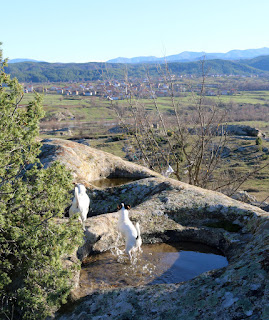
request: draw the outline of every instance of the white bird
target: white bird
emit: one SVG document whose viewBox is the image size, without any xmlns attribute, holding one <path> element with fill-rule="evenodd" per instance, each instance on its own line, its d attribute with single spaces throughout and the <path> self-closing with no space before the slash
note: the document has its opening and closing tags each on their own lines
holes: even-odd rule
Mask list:
<svg viewBox="0 0 269 320">
<path fill-rule="evenodd" d="M 87 215 L 89 210 L 90 200 L 86 192 L 86 187 L 82 184 L 77 184 L 75 188 L 75 195 L 73 199 L 72 204 L 69 210 L 69 217 L 71 217 L 78 213 L 79 215 L 79 220 L 82 224 L 84 231 L 85 229 L 85 222 L 87 218 Z"/>
<path fill-rule="evenodd" d="M 124 203 L 122 203 L 121 206 L 118 206 L 120 213 L 118 223 L 118 229 L 125 239 L 125 251 L 128 255 L 130 260 L 132 260 L 132 255 L 135 251 L 139 250 L 141 253 L 142 249 L 141 248 L 142 242 L 139 223 L 137 222 L 135 226 L 133 224 L 129 218 L 128 210 L 126 210 L 130 208 L 127 204 L 125 208 Z"/>
<path fill-rule="evenodd" d="M 167 177 L 171 176 L 169 175 L 175 172 L 174 171 L 173 168 L 169 165 L 167 169 L 165 170 L 167 171 L 162 172 L 162 175 L 166 177 Z"/>
</svg>

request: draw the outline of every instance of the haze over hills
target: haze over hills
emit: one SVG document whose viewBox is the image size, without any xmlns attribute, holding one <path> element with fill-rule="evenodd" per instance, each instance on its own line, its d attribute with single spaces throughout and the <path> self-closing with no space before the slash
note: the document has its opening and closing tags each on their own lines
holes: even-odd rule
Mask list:
<svg viewBox="0 0 269 320">
<path fill-rule="evenodd" d="M 197 52 L 185 51 L 178 54 L 166 56 L 167 57 L 143 56 L 136 57 L 130 58 L 120 57 L 106 61 L 108 63 L 122 63 L 126 64 L 147 63 L 155 63 L 174 62 L 186 62 L 197 61 L 205 58 L 207 60 L 217 59 L 228 60 L 233 60 L 252 59 L 261 56 L 269 55 L 269 50 L 268 46 L 263 48 L 256 49 L 236 50 L 232 50 L 226 53 L 208 53 L 203 51 L 201 52 Z M 8 62 L 9 64 L 25 62 L 47 62 L 32 59 L 24 58 L 19 58 L 15 59 L 10 59 Z"/>
<path fill-rule="evenodd" d="M 269 55 L 269 48 L 265 47 L 264 48 L 256 49 L 236 50 L 232 50 L 226 53 L 215 53 L 197 52 L 185 51 L 181 53 L 164 57 L 159 58 L 154 56 L 139 57 L 129 58 L 120 57 L 106 61 L 109 63 L 126 63 L 124 64 L 131 63 L 163 63 L 164 61 L 169 62 L 188 62 L 200 60 L 205 57 L 207 60 L 212 59 L 232 60 L 251 59 L 256 57 L 265 55 Z"/>
<path fill-rule="evenodd" d="M 32 59 L 22 58 L 16 58 L 18 59 L 14 59 L 8 60 L 8 63 L 14 63 L 29 62 L 42 62 L 37 60 Z"/>
</svg>

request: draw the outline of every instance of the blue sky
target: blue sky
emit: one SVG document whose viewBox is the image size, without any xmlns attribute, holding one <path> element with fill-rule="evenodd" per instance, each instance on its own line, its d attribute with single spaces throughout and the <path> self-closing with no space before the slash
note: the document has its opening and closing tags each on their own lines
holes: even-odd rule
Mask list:
<svg viewBox="0 0 269 320">
<path fill-rule="evenodd" d="M 76 62 L 105 61 L 118 57 L 152 56 L 162 57 L 186 51 L 227 52 L 233 49 L 251 49 L 269 47 L 269 0 L 189 0 L 138 0 L 132 1 L 124 0 L 79 0 L 75 1 L 65 0 L 50 0 L 42 1 L 24 0 L 10 0 L 1 2 L 0 29 L 0 42 L 3 42 L 2 48 L 4 57 L 11 59 L 18 58 L 27 58 L 52 62 Z"/>
</svg>

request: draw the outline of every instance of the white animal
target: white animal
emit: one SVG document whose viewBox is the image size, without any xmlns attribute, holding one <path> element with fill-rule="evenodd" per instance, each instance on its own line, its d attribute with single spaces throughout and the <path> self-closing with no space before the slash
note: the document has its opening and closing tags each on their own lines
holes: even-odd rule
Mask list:
<svg viewBox="0 0 269 320">
<path fill-rule="evenodd" d="M 164 170 L 162 173 L 163 176 L 168 177 L 173 173 L 174 173 L 174 170 L 173 169 L 169 164 L 168 167 L 165 172 Z"/>
<path fill-rule="evenodd" d="M 125 251 L 128 255 L 130 260 L 132 260 L 132 255 L 135 251 L 139 250 L 141 253 L 142 249 L 141 248 L 142 242 L 139 223 L 137 222 L 135 226 L 133 224 L 129 218 L 129 214 L 127 209 L 131 208 L 127 204 L 125 208 L 124 203 L 117 207 L 120 211 L 118 223 L 118 229 L 125 239 Z"/>
<path fill-rule="evenodd" d="M 69 217 L 71 217 L 78 213 L 79 213 L 79 219 L 82 224 L 84 231 L 85 229 L 85 222 L 87 218 L 87 215 L 89 210 L 90 200 L 86 192 L 86 187 L 82 184 L 77 184 L 75 188 L 75 196 L 73 199 L 72 204 L 69 210 Z"/>
</svg>

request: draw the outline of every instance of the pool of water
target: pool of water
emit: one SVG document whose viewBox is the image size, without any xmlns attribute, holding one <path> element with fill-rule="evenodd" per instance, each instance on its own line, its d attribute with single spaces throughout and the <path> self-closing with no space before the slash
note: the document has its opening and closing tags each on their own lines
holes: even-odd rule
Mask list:
<svg viewBox="0 0 269 320">
<path fill-rule="evenodd" d="M 138 179 L 130 178 L 102 178 L 102 179 L 91 181 L 90 180 L 90 184 L 94 185 L 95 187 L 102 188 L 114 187 L 116 186 L 123 185 L 130 182 L 136 181 Z"/>
<path fill-rule="evenodd" d="M 82 297 L 95 291 L 119 287 L 134 286 L 168 283 L 176 283 L 189 280 L 207 271 L 224 267 L 228 265 L 228 261 L 218 250 L 202 244 L 186 242 L 188 243 L 174 243 L 170 244 L 164 243 L 144 245 L 142 247 L 143 252 L 138 254 L 133 264 L 129 260 L 119 249 L 112 250 L 104 253 L 93 255 L 85 259 L 81 271 L 79 292 L 77 294 Z"/>
</svg>

